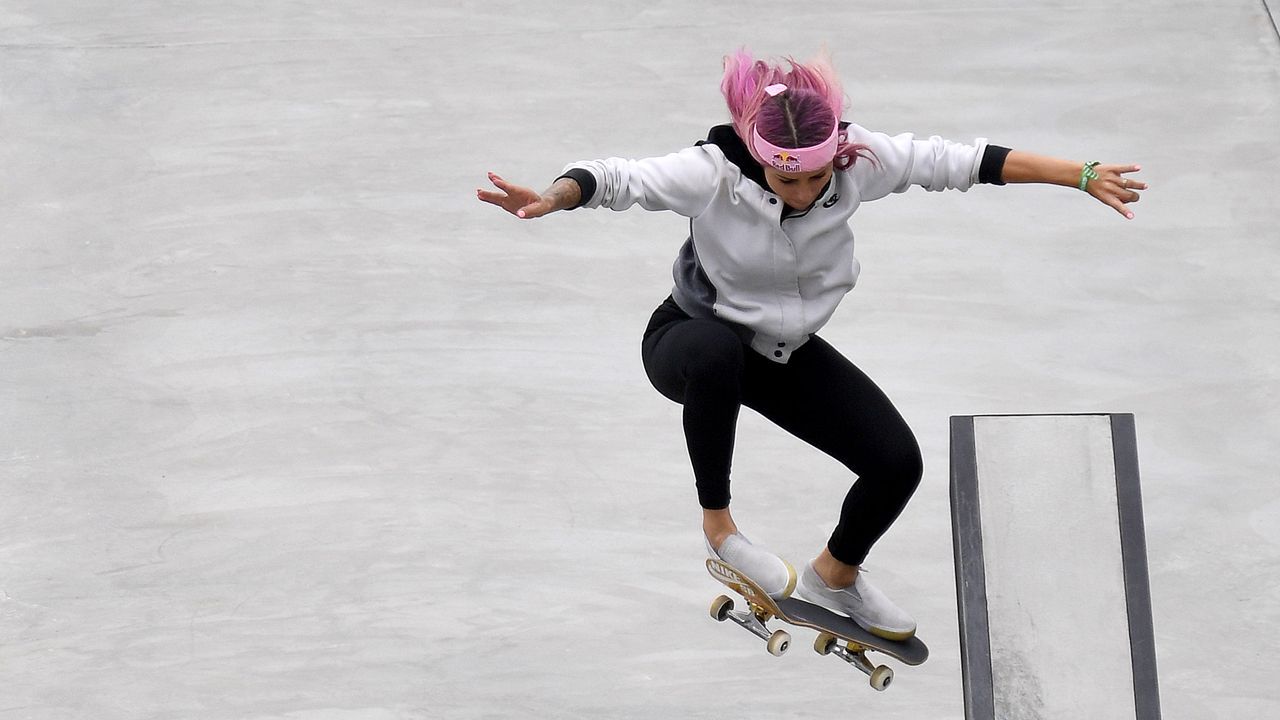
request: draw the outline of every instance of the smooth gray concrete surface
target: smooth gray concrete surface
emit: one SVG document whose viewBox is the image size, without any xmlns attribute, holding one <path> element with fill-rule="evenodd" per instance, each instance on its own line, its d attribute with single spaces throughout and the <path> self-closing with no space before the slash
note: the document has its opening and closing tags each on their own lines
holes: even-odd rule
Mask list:
<svg viewBox="0 0 1280 720">
<path fill-rule="evenodd" d="M 1098 720 L 1132 720 L 1136 717 L 1134 684 L 1110 415 L 1087 416 L 981 417 L 973 420 L 988 633 L 995 717 L 1004 720 L 1045 720 L 1062 717 L 1086 717 Z"/>
<path fill-rule="evenodd" d="M 0 718 L 634 718 L 791 717 L 959 718 L 963 716 L 947 493 L 947 417 L 956 413 L 1133 412 L 1137 417 L 1164 717 L 1172 720 L 1280 717 L 1280 491 L 1276 171 L 1280 160 L 1280 42 L 1259 0 L 851 3 L 224 1 L 0 0 Z M 992 142 L 1082 160 L 1141 163 L 1151 186 L 1130 222 L 1073 189 L 981 186 L 965 194 L 907 193 L 864 206 L 854 218 L 863 278 L 823 334 L 881 383 L 919 434 L 928 467 L 920 492 L 868 561 L 874 580 L 915 614 L 933 657 L 878 695 L 845 666 L 797 647 L 783 659 L 705 613 L 719 586 L 703 571 L 697 509 L 676 407 L 651 390 L 639 364 L 639 336 L 651 310 L 670 290 L 669 266 L 688 226 L 675 215 L 579 211 L 524 224 L 474 200 L 488 170 L 543 187 L 572 159 L 662 154 L 688 145 L 727 117 L 718 94 L 721 55 L 743 44 L 762 54 L 810 56 L 826 42 L 847 84 L 852 119 L 874 129 Z M 821 547 L 850 479 L 839 465 L 744 412 L 736 460 L 735 513 L 745 532 L 801 564 Z"/>
</svg>

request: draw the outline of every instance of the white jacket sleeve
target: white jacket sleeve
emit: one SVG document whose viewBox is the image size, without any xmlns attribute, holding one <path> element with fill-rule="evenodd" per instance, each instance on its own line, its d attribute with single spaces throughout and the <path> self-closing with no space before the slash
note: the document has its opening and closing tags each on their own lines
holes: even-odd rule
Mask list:
<svg viewBox="0 0 1280 720">
<path fill-rule="evenodd" d="M 978 182 L 979 167 L 988 141 L 980 138 L 972 145 L 956 143 L 934 135 L 927 140 L 917 140 L 911 132 L 893 136 L 869 131 L 852 124 L 849 129 L 849 141 L 864 143 L 874 152 L 875 163 L 861 157 L 853 170 L 858 179 L 863 201 L 877 199 L 892 193 L 902 193 L 914 185 L 919 185 L 930 191 L 953 189 L 965 191 Z"/>
<path fill-rule="evenodd" d="M 624 210 L 636 204 L 647 210 L 670 210 L 687 217 L 696 217 L 707 208 L 715 196 L 725 161 L 722 154 L 710 150 L 705 146 L 697 146 L 660 157 L 640 159 L 612 158 L 571 163 L 564 170 L 579 168 L 590 172 L 596 182 L 595 191 L 590 198 L 584 198 L 583 208 L 607 207 L 616 211 Z"/>
</svg>

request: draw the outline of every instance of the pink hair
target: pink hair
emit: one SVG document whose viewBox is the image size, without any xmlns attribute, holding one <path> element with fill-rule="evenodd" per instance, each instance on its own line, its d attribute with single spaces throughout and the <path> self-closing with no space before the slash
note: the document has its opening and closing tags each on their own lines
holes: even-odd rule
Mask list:
<svg viewBox="0 0 1280 720">
<path fill-rule="evenodd" d="M 826 139 L 840 119 L 844 102 L 843 87 L 825 54 L 806 64 L 787 58 L 788 69 L 756 59 L 744 48 L 725 58 L 721 89 L 727 103 L 735 130 L 759 163 L 766 164 L 757 155 L 750 140 L 752 129 L 757 129 L 765 140 L 780 147 L 793 148 L 814 146 Z M 848 142 L 846 131 L 841 130 L 835 160 L 836 169 L 848 169 L 862 156 L 874 161 L 874 156 L 866 145 Z M 771 98 L 764 88 L 777 83 L 787 84 L 788 91 Z"/>
</svg>

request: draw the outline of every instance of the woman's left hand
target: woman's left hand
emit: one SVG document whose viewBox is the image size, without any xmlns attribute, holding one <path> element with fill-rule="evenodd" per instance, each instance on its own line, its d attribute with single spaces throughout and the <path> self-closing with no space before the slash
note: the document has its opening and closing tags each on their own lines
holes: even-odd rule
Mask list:
<svg viewBox="0 0 1280 720">
<path fill-rule="evenodd" d="M 1138 190 L 1147 190 L 1147 183 L 1125 177 L 1125 174 L 1136 172 L 1142 169 L 1137 165 L 1099 165 L 1093 169 L 1099 177 L 1088 181 L 1085 190 L 1091 195 L 1119 212 L 1128 219 L 1133 219 L 1134 215 L 1125 205 L 1139 201 L 1140 197 Z"/>
</svg>

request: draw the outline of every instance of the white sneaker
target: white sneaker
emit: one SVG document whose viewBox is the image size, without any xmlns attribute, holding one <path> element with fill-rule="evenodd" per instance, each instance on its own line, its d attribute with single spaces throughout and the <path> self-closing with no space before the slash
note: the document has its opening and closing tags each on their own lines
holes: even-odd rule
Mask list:
<svg viewBox="0 0 1280 720">
<path fill-rule="evenodd" d="M 724 541 L 718 551 L 712 547 L 710 541 L 706 540 L 706 548 L 711 557 L 724 561 L 743 573 L 768 593 L 771 598 L 778 600 L 789 597 L 796 588 L 797 575 L 793 566 L 782 558 L 759 546 L 754 545 L 744 536 L 736 532 Z"/>
<path fill-rule="evenodd" d="M 853 585 L 843 589 L 833 589 L 826 584 L 813 568 L 813 562 L 808 562 L 799 583 L 799 596 L 803 599 L 833 611 L 847 615 L 860 626 L 876 636 L 891 640 L 906 640 L 915 635 L 917 624 L 906 612 L 891 602 L 887 596 L 868 582 L 865 569 L 859 572 Z"/>
</svg>

